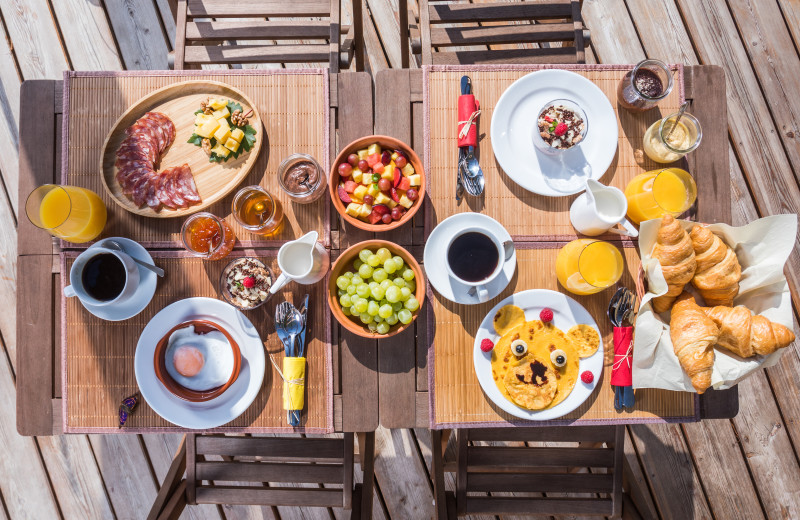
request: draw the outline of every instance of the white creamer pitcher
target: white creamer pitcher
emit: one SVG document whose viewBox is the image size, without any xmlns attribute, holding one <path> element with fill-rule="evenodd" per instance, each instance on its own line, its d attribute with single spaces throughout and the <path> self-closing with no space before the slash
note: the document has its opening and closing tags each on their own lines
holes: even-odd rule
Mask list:
<svg viewBox="0 0 800 520">
<path fill-rule="evenodd" d="M 627 210 L 627 200 L 623 192 L 618 188 L 607 186 L 593 179 L 587 179 L 585 192 L 574 201 L 570 208 L 570 220 L 575 229 L 585 235 L 593 236 L 608 232 L 634 237 L 638 237 L 638 231 L 625 217 Z M 623 229 L 615 228 L 620 223 Z"/>
<path fill-rule="evenodd" d="M 275 293 L 290 281 L 294 281 L 301 284 L 313 284 L 323 279 L 329 270 L 330 262 L 329 254 L 322 244 L 317 241 L 319 234 L 315 231 L 311 231 L 298 239 L 285 244 L 280 248 L 277 258 L 281 273 L 270 288 L 270 293 Z"/>
</svg>

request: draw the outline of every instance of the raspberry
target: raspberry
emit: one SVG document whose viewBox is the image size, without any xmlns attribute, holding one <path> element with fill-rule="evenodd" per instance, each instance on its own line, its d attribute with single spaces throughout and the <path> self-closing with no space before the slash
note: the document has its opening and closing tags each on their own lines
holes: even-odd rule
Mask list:
<svg viewBox="0 0 800 520">
<path fill-rule="evenodd" d="M 248 288 L 253 288 L 255 285 L 255 281 L 253 277 L 245 277 L 242 282 L 244 287 L 250 289 Z"/>
<path fill-rule="evenodd" d="M 544 117 L 545 121 L 549 123 L 553 121 L 553 119 L 549 116 L 545 115 Z"/>
<path fill-rule="evenodd" d="M 556 136 L 562 136 L 566 133 L 568 126 L 563 122 L 558 124 L 555 128 L 554 132 Z"/>
<path fill-rule="evenodd" d="M 542 322 L 548 323 L 552 321 L 554 316 L 553 315 L 553 311 L 549 308 L 544 308 L 540 313 L 540 318 Z"/>
<path fill-rule="evenodd" d="M 581 375 L 581 379 L 584 383 L 589 384 L 593 383 L 594 377 L 594 376 L 592 372 L 588 371 L 584 371 Z"/>
<path fill-rule="evenodd" d="M 482 352 L 490 352 L 494 348 L 494 344 L 490 339 L 486 338 L 487 339 L 483 339 L 480 345 Z"/>
</svg>

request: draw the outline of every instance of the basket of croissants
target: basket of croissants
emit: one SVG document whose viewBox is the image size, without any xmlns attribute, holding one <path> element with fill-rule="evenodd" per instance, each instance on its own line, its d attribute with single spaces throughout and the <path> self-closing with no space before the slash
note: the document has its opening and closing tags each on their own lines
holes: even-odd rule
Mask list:
<svg viewBox="0 0 800 520">
<path fill-rule="evenodd" d="M 757 369 L 777 363 L 781 351 L 794 341 L 791 298 L 783 267 L 794 245 L 797 226 L 797 215 L 770 216 L 737 229 L 723 224 L 707 225 L 678 220 L 667 214 L 661 221 L 643 222 L 640 239 L 643 275 L 637 285 L 642 303 L 636 325 L 634 344 L 634 387 L 651 387 L 703 392 L 710 387 L 729 388 Z"/>
</svg>

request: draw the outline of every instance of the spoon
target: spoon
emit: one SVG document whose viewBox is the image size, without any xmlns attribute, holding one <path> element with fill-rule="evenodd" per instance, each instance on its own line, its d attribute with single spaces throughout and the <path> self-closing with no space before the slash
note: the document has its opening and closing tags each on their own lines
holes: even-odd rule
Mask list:
<svg viewBox="0 0 800 520">
<path fill-rule="evenodd" d="M 467 192 L 473 196 L 478 196 L 482 194 L 485 186 L 484 175 L 477 159 L 474 155 L 474 147 L 469 146 L 459 166 L 464 178 L 464 182 Z M 467 76 L 463 76 L 461 82 L 461 91 L 462 95 L 466 95 L 471 94 L 471 79 Z"/>
<path fill-rule="evenodd" d="M 158 275 L 160 277 L 164 277 L 164 270 L 154 265 L 147 263 L 136 258 L 130 255 L 129 255 L 133 261 Z M 115 241 L 111 240 L 106 240 L 102 245 L 107 248 L 110 249 L 128 254 L 127 253 L 120 244 Z"/>
<path fill-rule="evenodd" d="M 295 342 L 297 336 L 302 332 L 304 324 L 300 311 L 287 301 L 280 305 L 284 308 L 282 309 L 283 319 L 283 327 L 285 331 L 289 336 L 288 344 L 289 348 L 287 354 L 295 358 L 298 354 Z M 291 426 L 298 426 L 300 422 L 300 416 L 301 410 L 287 410 L 287 420 Z"/>
<path fill-rule="evenodd" d="M 667 141 L 677 126 L 688 106 L 690 102 L 686 101 L 681 105 L 677 117 L 674 122 L 673 125 L 664 140 Z"/>
</svg>

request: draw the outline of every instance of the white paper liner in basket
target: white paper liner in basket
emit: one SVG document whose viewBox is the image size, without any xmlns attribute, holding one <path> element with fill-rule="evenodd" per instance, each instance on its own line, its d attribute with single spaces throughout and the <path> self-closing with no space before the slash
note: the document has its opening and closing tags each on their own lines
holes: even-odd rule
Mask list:
<svg viewBox="0 0 800 520">
<path fill-rule="evenodd" d="M 796 242 L 797 226 L 797 214 L 764 217 L 739 228 L 723 224 L 713 224 L 706 226 L 734 250 L 743 269 L 739 292 L 733 305 L 744 305 L 753 312 L 793 329 L 792 301 L 788 283 L 784 274 L 784 266 Z M 682 369 L 674 352 L 669 332 L 669 311 L 659 315 L 653 311 L 650 300 L 667 292 L 667 286 L 659 262 L 651 254 L 661 219 L 645 221 L 640 227 L 639 246 L 642 264 L 648 283 L 648 292 L 643 296 L 636 321 L 633 362 L 633 388 L 657 388 L 679 391 L 695 392 L 690 380 Z M 771 366 L 777 363 L 784 349 L 767 356 L 761 356 L 745 359 L 723 349 L 715 348 L 715 358 L 711 383 L 716 390 L 730 388 L 759 368 Z M 695 295 L 699 305 L 704 303 L 689 283 L 686 289 Z M 688 232 L 697 222 L 679 221 Z"/>
</svg>

